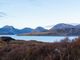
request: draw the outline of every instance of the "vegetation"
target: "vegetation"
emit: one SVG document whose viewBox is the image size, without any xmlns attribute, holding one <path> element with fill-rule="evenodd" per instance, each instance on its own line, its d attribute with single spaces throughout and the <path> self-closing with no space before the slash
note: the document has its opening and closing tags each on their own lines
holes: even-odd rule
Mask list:
<svg viewBox="0 0 80 60">
<path fill-rule="evenodd" d="M 10 43 L 8 43 L 5 41 L 1 39 L 0 40 L 0 60 L 80 60 L 80 38 L 77 38 L 71 41 L 67 38 L 65 38 L 65 39 L 60 41 L 60 42 L 49 43 L 45 42 L 31 41 L 16 40 L 12 40 L 8 42 Z"/>
</svg>

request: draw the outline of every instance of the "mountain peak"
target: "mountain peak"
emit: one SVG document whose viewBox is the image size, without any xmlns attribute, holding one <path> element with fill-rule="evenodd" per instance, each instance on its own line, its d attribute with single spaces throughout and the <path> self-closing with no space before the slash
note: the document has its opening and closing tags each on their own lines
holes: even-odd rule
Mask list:
<svg viewBox="0 0 80 60">
<path fill-rule="evenodd" d="M 12 26 L 7 25 L 3 27 L 1 28 L 15 28 Z"/>
<path fill-rule="evenodd" d="M 38 26 L 40 27 L 37 27 L 36 30 L 35 28 L 33 32 L 41 32 L 46 31 L 46 29 L 42 27 Z"/>
<path fill-rule="evenodd" d="M 69 24 L 61 23 L 59 24 L 58 24 L 51 28 L 52 29 L 58 29 L 69 28 L 73 28 L 74 26 Z"/>
<path fill-rule="evenodd" d="M 44 29 L 44 28 L 40 26 L 35 29 Z"/>
</svg>

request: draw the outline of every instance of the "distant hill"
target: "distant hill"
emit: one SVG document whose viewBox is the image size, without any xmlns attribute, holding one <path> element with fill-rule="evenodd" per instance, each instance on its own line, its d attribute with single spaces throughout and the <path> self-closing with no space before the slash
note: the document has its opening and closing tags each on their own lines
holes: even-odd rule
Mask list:
<svg viewBox="0 0 80 60">
<path fill-rule="evenodd" d="M 38 27 L 31 32 L 46 32 L 48 30 L 42 27 Z"/>
<path fill-rule="evenodd" d="M 10 35 L 19 34 L 28 33 L 32 32 L 33 29 L 29 28 L 19 29 L 17 29 L 12 26 L 9 26 L 7 25 L 1 28 L 0 29 L 0 35 Z"/>
<path fill-rule="evenodd" d="M 58 24 L 54 26 L 51 29 L 48 30 L 44 30 L 43 28 L 37 28 L 34 31 L 36 32 L 26 33 L 21 35 L 33 35 L 33 36 L 36 35 L 36 36 L 79 36 L 80 35 L 80 25 L 76 25 L 76 26 L 74 26 L 69 24 L 64 24 L 65 23 Z M 39 30 L 44 30 L 44 31 L 39 31 Z M 38 30 L 38 31 L 37 31 Z"/>
<path fill-rule="evenodd" d="M 61 23 L 63 24 L 58 24 L 51 28 L 49 31 L 53 32 L 53 31 L 58 35 L 62 35 L 73 36 L 71 35 L 75 36 L 79 36 L 80 34 L 80 25 L 72 26 L 74 25 L 67 24 Z"/>
<path fill-rule="evenodd" d="M 19 34 L 24 33 L 30 33 L 34 30 L 31 28 L 24 28 L 20 30 L 19 33 Z"/>
<path fill-rule="evenodd" d="M 59 23 L 61 24 L 58 24 L 52 27 L 51 30 L 56 29 L 63 29 L 70 28 L 74 28 L 74 26 L 69 24 Z"/>
<path fill-rule="evenodd" d="M 26 28 L 21 29 L 17 29 L 12 26 L 9 26 L 7 25 L 1 28 L 0 29 L 0 35 L 7 35 L 5 34 L 12 35 L 16 34 L 19 35 L 31 35 L 35 36 L 33 35 L 40 36 L 79 36 L 80 34 L 80 24 L 75 26 L 73 25 L 61 23 L 59 24 L 58 24 L 54 26 L 50 29 L 48 29 L 48 30 L 42 27 L 38 27 L 34 29 L 25 27 Z"/>
<path fill-rule="evenodd" d="M 8 35 L 6 34 L 11 35 L 18 33 L 19 30 L 17 29 L 12 26 L 9 26 L 7 25 L 1 28 L 0 29 L 0 34 L 3 35 Z"/>
</svg>

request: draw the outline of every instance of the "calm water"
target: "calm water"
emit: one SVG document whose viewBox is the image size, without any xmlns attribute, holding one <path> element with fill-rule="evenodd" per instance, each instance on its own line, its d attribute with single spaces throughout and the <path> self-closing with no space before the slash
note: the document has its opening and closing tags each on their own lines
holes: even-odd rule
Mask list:
<svg viewBox="0 0 80 60">
<path fill-rule="evenodd" d="M 0 35 L 0 37 L 3 36 L 8 36 L 16 39 L 25 40 L 34 40 L 46 42 L 51 42 L 60 41 L 60 40 L 65 38 L 67 36 L 22 36 L 10 35 Z M 78 37 L 77 36 L 68 36 L 69 39 L 73 39 Z"/>
</svg>

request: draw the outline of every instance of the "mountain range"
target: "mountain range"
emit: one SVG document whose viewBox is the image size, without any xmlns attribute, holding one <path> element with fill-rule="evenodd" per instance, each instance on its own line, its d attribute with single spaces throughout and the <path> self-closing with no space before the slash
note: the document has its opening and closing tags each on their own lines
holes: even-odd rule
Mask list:
<svg viewBox="0 0 80 60">
<path fill-rule="evenodd" d="M 13 26 L 9 26 L 7 25 L 1 28 L 0 29 L 0 35 L 17 35 L 15 34 L 20 35 L 32 35 L 45 36 L 45 35 L 50 36 L 54 36 L 52 35 L 57 36 L 57 35 L 60 36 L 67 36 L 65 35 L 70 36 L 79 36 L 80 34 L 80 24 L 75 26 L 73 25 L 61 23 L 59 24 L 58 24 L 49 29 L 44 29 L 46 28 L 40 27 L 40 26 L 34 29 L 25 27 L 26 28 L 20 29 L 14 28 Z"/>
</svg>

